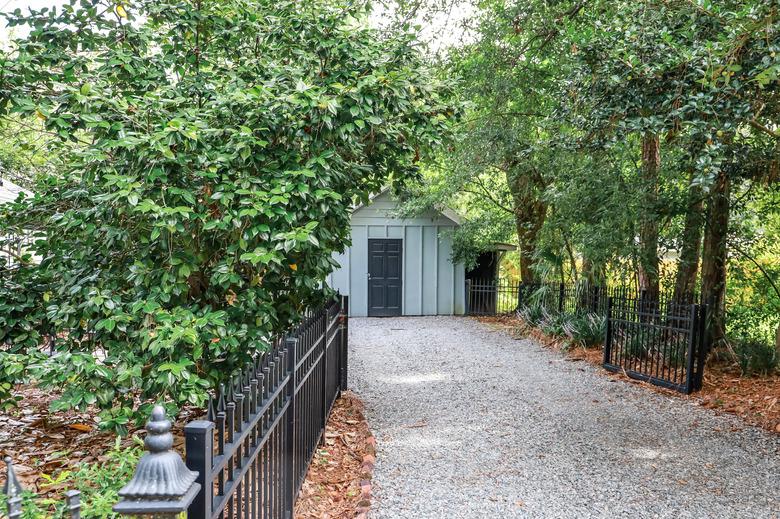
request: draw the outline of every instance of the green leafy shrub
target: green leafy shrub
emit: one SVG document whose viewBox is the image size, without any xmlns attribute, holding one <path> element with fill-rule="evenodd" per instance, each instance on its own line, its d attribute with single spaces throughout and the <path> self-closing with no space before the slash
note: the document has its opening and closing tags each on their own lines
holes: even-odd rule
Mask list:
<svg viewBox="0 0 780 519">
<path fill-rule="evenodd" d="M 305 307 L 323 302 L 322 284 L 335 265 L 332 255 L 348 246 L 350 207 L 386 186 L 414 176 L 422 148 L 437 143 L 455 114 L 449 87 L 430 74 L 410 35 L 401 31 L 386 35 L 368 27 L 366 4 L 311 1 L 144 2 L 125 5 L 121 14 L 112 1 L 74 2 L 68 9 L 10 14 L 8 24 L 33 28 L 0 57 L 0 114 L 42 121 L 46 132 L 61 138 L 49 144 L 62 166 L 37 182 L 34 199 L 3 206 L 0 228 L 45 228 L 33 249 L 41 264 L 29 267 L 31 283 L 49 286 L 22 301 L 8 292 L 0 301 L 22 318 L 7 336 L 14 344 L 29 344 L 20 356 L 40 347 L 31 337 L 21 340 L 44 316 L 56 334 L 55 356 L 26 364 L 41 386 L 65 388 L 53 408 L 101 408 L 102 425 L 123 432 L 129 419 L 144 420 L 149 411 L 136 402 L 167 401 L 176 406 L 204 403 L 207 389 L 266 345 L 267 337 L 294 322 Z"/>
<path fill-rule="evenodd" d="M 556 337 L 564 336 L 566 333 L 566 328 L 569 318 L 566 313 L 552 312 L 548 312 L 547 310 L 543 310 L 543 317 L 539 325 L 540 328 L 545 334 Z"/>
<path fill-rule="evenodd" d="M 597 314 L 589 313 L 573 314 L 563 325 L 564 334 L 569 338 L 571 344 L 581 346 L 587 348 L 599 346 L 603 343 L 606 332 L 606 317 Z"/>
<path fill-rule="evenodd" d="M 545 315 L 543 307 L 541 305 L 533 304 L 531 305 L 522 306 L 518 311 L 518 317 L 528 325 L 531 326 L 538 326 L 542 321 Z"/>
<path fill-rule="evenodd" d="M 755 338 L 743 338 L 733 341 L 733 347 L 742 373 L 747 376 L 762 375 L 768 375 L 776 371 L 780 365 L 780 357 L 774 344 L 768 343 Z"/>
</svg>

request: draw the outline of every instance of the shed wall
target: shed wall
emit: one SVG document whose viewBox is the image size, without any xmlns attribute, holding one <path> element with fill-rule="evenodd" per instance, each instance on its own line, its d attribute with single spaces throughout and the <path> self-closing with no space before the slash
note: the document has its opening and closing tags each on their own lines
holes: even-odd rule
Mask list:
<svg viewBox="0 0 780 519">
<path fill-rule="evenodd" d="M 397 204 L 385 193 L 379 196 L 370 204 L 355 211 L 352 217 L 352 245 L 342 254 L 338 254 L 333 257 L 340 266 L 329 278 L 329 284 L 343 294 L 350 296 L 350 316 L 366 316 L 368 311 L 368 238 L 394 238 L 403 240 L 403 256 L 402 315 L 462 315 L 465 311 L 465 271 L 462 264 L 453 264 L 451 260 L 452 241 L 445 231 L 453 229 L 457 224 L 439 213 L 429 213 L 416 218 L 400 219 L 392 216 Z"/>
</svg>

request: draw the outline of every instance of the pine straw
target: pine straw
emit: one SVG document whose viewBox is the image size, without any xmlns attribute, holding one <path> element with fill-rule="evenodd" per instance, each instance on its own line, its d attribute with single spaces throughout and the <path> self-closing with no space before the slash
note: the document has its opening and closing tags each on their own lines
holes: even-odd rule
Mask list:
<svg viewBox="0 0 780 519">
<path fill-rule="evenodd" d="M 763 428 L 776 434 L 780 434 L 780 375 L 757 377 L 742 377 L 737 367 L 733 365 L 709 362 L 705 370 L 702 390 L 691 395 L 684 394 L 632 379 L 621 373 L 613 373 L 603 370 L 605 375 L 667 395 L 690 400 L 717 413 L 729 413 L 737 416 L 747 423 Z M 478 317 L 479 321 L 504 330 L 516 339 L 529 337 L 549 348 L 557 350 L 573 361 L 585 361 L 600 366 L 603 360 L 601 347 L 586 349 L 581 347 L 566 349 L 566 340 L 549 336 L 535 328 L 529 327 L 515 316 L 498 316 L 496 317 Z"/>
<path fill-rule="evenodd" d="M 368 506 L 366 493 L 360 485 L 367 486 L 365 480 L 370 479 L 371 474 L 366 472 L 365 458 L 372 459 L 374 454 L 373 439 L 364 415 L 362 402 L 351 392 L 344 392 L 335 405 L 328 422 L 324 437 L 324 441 L 317 450 L 298 498 L 295 509 L 295 519 L 321 519 L 354 518 L 360 510 Z"/>
<path fill-rule="evenodd" d="M 82 412 L 73 410 L 53 412 L 49 410 L 50 403 L 59 395 L 29 385 L 19 385 L 13 393 L 22 398 L 19 407 L 6 412 L 0 412 L 0 457 L 12 456 L 16 473 L 24 487 L 44 497 L 59 497 L 63 488 L 49 484 L 44 476 L 52 476 L 67 470 L 73 471 L 85 463 L 104 462 L 106 455 L 115 445 L 117 438 L 115 433 L 98 429 L 95 420 L 98 410 L 92 409 Z M 173 424 L 174 446 L 180 453 L 184 451 L 183 425 L 189 421 L 200 418 L 204 411 L 193 407 L 185 409 Z M 144 429 L 130 426 L 129 435 L 120 440 L 121 447 L 128 447 L 134 444 L 133 435 L 145 435 Z"/>
<path fill-rule="evenodd" d="M 16 471 L 24 487 L 44 497 L 60 499 L 65 488 L 60 485 L 48 485 L 44 476 L 58 473 L 64 470 L 74 470 L 84 463 L 104 461 L 106 453 L 115 445 L 116 437 L 112 433 L 99 430 L 95 425 L 93 411 L 81 412 L 72 411 L 52 413 L 47 409 L 55 396 L 32 386 L 19 386 L 15 393 L 23 398 L 21 408 L 0 414 L 0 459 L 6 455 L 13 456 Z M 345 392 L 335 405 L 327 425 L 323 444 L 317 449 L 296 505 L 296 519 L 321 519 L 352 518 L 369 505 L 366 481 L 370 479 L 371 463 L 366 463 L 366 459 L 372 460 L 375 453 L 373 439 L 364 416 L 362 403 L 352 392 Z M 182 425 L 188 421 L 202 417 L 202 410 L 193 408 L 184 411 L 174 423 L 175 448 L 180 452 L 184 451 Z M 144 435 L 143 429 L 131 428 L 131 435 L 121 441 L 123 447 L 133 444 L 132 435 Z M 3 471 L 0 482 L 5 480 Z"/>
</svg>

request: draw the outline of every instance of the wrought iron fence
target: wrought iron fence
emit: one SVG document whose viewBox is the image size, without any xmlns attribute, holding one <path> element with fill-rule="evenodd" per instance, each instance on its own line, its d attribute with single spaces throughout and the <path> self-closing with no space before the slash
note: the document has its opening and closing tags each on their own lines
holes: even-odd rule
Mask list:
<svg viewBox="0 0 780 519">
<path fill-rule="evenodd" d="M 537 306 L 554 316 L 561 314 L 573 315 L 594 314 L 606 317 L 607 329 L 604 344 L 604 365 L 608 370 L 625 372 L 628 376 L 687 393 L 701 389 L 704 365 L 708 347 L 706 325 L 707 305 L 697 304 L 698 295 L 676 296 L 672 291 L 663 291 L 654 297 L 647 292 L 624 286 L 604 287 L 586 284 L 540 283 L 519 283 L 504 281 L 468 281 L 466 288 L 469 315 L 494 315 L 507 314 L 526 307 Z"/>
<path fill-rule="evenodd" d="M 707 306 L 669 301 L 654 301 L 625 297 L 610 297 L 607 306 L 607 331 L 605 340 L 603 361 L 605 368 L 617 372 L 623 372 L 631 377 L 689 394 L 701 389 L 704 365 L 708 348 L 706 332 L 706 320 Z"/>
<path fill-rule="evenodd" d="M 190 422 L 184 427 L 186 463 L 172 450 L 171 423 L 165 417 L 163 407 L 156 407 L 148 424 L 145 444 L 148 452 L 140 460 L 132 480 L 118 493 L 123 499 L 113 508 L 119 515 L 174 516 L 186 511 L 189 518 L 292 519 L 295 502 L 335 401 L 347 384 L 348 350 L 348 298 L 343 296 L 318 311 L 308 313 L 303 321 L 291 332 L 274 340 L 270 351 L 259 355 L 231 378 L 209 402 L 207 419 Z M 6 496 L 9 519 L 22 518 L 22 488 L 14 474 L 10 459 L 6 459 L 8 469 L 4 492 Z M 66 493 L 66 508 L 74 519 L 80 517 L 79 492 Z"/>
<path fill-rule="evenodd" d="M 654 297 L 645 291 L 626 286 L 601 286 L 585 283 L 555 283 L 551 282 L 523 283 L 513 281 L 488 279 L 490 280 L 466 280 L 466 314 L 486 316 L 512 313 L 525 306 L 539 305 L 547 311 L 570 314 L 593 313 L 606 316 L 608 297 L 636 298 L 644 300 L 652 300 L 664 304 L 671 302 L 691 303 L 698 302 L 698 295 L 677 296 L 671 291 L 663 291 Z"/>
</svg>

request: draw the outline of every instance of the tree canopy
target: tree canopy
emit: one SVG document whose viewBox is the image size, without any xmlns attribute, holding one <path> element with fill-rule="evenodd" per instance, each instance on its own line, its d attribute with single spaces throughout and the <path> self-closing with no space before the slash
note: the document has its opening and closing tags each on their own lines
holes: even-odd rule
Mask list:
<svg viewBox="0 0 780 519">
<path fill-rule="evenodd" d="M 0 318 L 0 340 L 13 345 L 0 353 L 7 381 L 32 373 L 44 386 L 65 387 L 56 408 L 100 406 L 104 426 L 123 428 L 138 401 L 165 400 L 175 405 L 203 403 L 207 389 L 267 344 L 270 335 L 287 327 L 309 306 L 321 303 L 323 281 L 335 266 L 331 254 L 348 246 L 350 206 L 386 186 L 414 176 L 419 155 L 439 141 L 454 111 L 448 86 L 434 76 L 422 59 L 411 32 L 381 35 L 366 24 L 367 6 L 361 2 L 147 1 L 124 4 L 106 0 L 73 0 L 61 8 L 6 14 L 9 26 L 28 25 L 29 35 L 14 41 L 11 50 L 0 56 L 0 115 L 4 123 L 37 121 L 56 142 L 58 168 L 37 178 L 35 196 L 2 208 L 3 234 L 34 233 L 36 243 L 5 283 Z M 52 358 L 38 353 L 44 331 L 54 338 Z"/>
<path fill-rule="evenodd" d="M 457 92 L 470 107 L 456 128 L 457 145 L 442 149 L 434 161 L 424 167 L 426 180 L 409 190 L 408 211 L 440 203 L 460 207 L 468 219 L 458 232 L 456 256 L 469 260 L 496 240 L 518 243 L 520 278 L 631 284 L 652 296 L 662 290 L 691 301 L 698 293 L 711 306 L 716 343 L 724 344 L 727 328 L 734 337 L 758 332 L 742 324 L 747 312 L 761 322 L 762 342 L 772 341 L 779 322 L 777 257 L 769 253 L 778 231 L 772 222 L 780 201 L 778 194 L 778 83 L 780 31 L 775 3 L 758 1 L 565 1 L 561 2 L 500 0 L 476 3 L 466 42 L 440 57 L 441 67 L 460 79 Z M 447 9 L 458 1 L 423 3 L 429 9 Z M 399 2 L 401 12 L 424 9 L 416 2 Z M 742 306 L 746 292 L 757 304 L 748 311 Z"/>
</svg>

